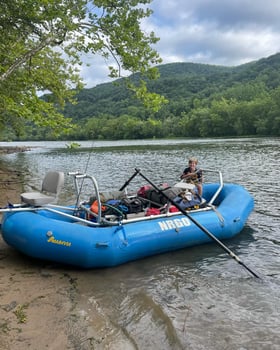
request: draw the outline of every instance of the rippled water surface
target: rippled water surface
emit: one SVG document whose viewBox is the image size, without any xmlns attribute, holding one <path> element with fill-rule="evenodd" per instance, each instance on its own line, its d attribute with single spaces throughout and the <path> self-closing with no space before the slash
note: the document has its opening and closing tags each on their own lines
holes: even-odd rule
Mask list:
<svg viewBox="0 0 280 350">
<path fill-rule="evenodd" d="M 199 140 L 107 142 L 81 142 L 81 148 L 74 150 L 67 149 L 64 143 L 31 143 L 32 151 L 5 156 L 5 161 L 26 172 L 26 186 L 39 187 L 45 172 L 50 169 L 68 171 L 81 170 L 95 176 L 101 189 L 109 189 L 112 184 L 119 189 L 137 167 L 153 181 L 174 183 L 185 166 L 189 156 L 198 156 L 200 168 L 223 170 L 224 182 L 235 182 L 244 185 L 255 198 L 255 209 L 241 234 L 225 243 L 232 250 L 251 268 L 260 275 L 261 279 L 254 278 L 240 265 L 214 243 L 157 256 L 108 269 L 82 271 L 70 270 L 71 275 L 76 278 L 80 295 L 78 306 L 90 322 L 96 322 L 96 309 L 106 321 L 103 325 L 108 349 L 226 349 L 275 350 L 280 348 L 280 208 L 279 204 L 280 180 L 279 160 L 280 156 L 279 139 L 249 139 Z M 61 200 L 69 202 L 73 200 L 71 179 L 66 176 L 66 185 Z M 139 186 L 135 179 L 131 186 Z"/>
</svg>

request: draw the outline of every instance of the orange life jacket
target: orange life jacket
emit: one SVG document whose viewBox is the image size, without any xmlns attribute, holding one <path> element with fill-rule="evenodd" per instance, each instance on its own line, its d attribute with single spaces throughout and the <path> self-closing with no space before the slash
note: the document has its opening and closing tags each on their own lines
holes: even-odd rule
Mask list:
<svg viewBox="0 0 280 350">
<path fill-rule="evenodd" d="M 96 199 L 92 204 L 90 208 L 90 209 L 93 213 L 98 214 L 98 202 Z M 106 206 L 102 205 L 101 206 L 101 211 L 105 211 L 106 210 Z"/>
</svg>

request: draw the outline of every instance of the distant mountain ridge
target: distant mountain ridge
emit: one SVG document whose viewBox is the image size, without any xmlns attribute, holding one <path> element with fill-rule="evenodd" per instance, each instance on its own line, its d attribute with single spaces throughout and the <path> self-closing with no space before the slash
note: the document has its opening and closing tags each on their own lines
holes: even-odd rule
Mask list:
<svg viewBox="0 0 280 350">
<path fill-rule="evenodd" d="M 280 84 L 280 53 L 262 59 L 237 66 L 231 67 L 207 64 L 179 62 L 160 65 L 158 67 L 160 78 L 154 81 L 149 81 L 148 86 L 150 90 L 163 95 L 170 101 L 169 107 L 176 102 L 184 100 L 189 101 L 195 98 L 202 99 L 208 97 L 214 93 L 220 92 L 238 83 L 244 83 L 261 81 L 270 89 L 274 88 Z M 75 105 L 67 105 L 63 115 L 68 117 L 72 117 L 75 122 L 106 114 L 117 117 L 123 114 L 130 114 L 132 109 L 138 107 L 139 113 L 135 116 L 148 117 L 147 113 L 141 105 L 123 85 L 120 78 L 117 85 L 115 82 L 101 84 L 95 87 L 83 90 L 78 93 L 77 98 L 78 103 Z"/>
</svg>

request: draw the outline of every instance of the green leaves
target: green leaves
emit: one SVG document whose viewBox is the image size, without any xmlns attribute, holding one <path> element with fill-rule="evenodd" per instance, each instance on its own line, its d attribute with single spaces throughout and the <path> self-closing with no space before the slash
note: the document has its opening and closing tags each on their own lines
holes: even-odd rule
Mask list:
<svg viewBox="0 0 280 350">
<path fill-rule="evenodd" d="M 141 100 L 145 107 L 151 111 L 152 112 L 158 112 L 162 105 L 168 103 L 168 101 L 165 97 L 158 94 L 154 93 L 148 91 L 146 83 L 144 80 L 140 80 L 139 84 L 138 86 L 129 81 L 127 81 L 127 85 L 130 90 L 133 91 L 138 99 Z"/>
<path fill-rule="evenodd" d="M 152 14 L 151 10 L 147 6 L 151 0 L 99 0 L 95 1 L 79 0 L 15 0 L 11 2 L 6 1 L 0 3 L 0 27 L 1 31 L 0 48 L 0 125 L 14 128 L 17 134 L 25 121 L 30 122 L 42 127 L 47 127 L 55 133 L 62 129 L 63 123 L 67 131 L 71 126 L 69 120 L 63 118 L 59 112 L 64 106 L 66 101 L 73 101 L 73 92 L 78 90 L 83 86 L 79 73 L 82 62 L 82 54 L 98 54 L 104 57 L 109 63 L 108 75 L 113 78 L 125 76 L 131 73 L 139 72 L 144 76 L 150 78 L 156 78 L 155 70 L 150 70 L 151 67 L 161 62 L 159 55 L 151 46 L 158 41 L 154 34 L 144 32 L 141 27 L 142 20 Z M 154 93 L 149 93 L 144 82 L 140 82 L 140 86 L 131 88 L 142 101 L 154 111 L 159 109 L 164 99 Z M 49 93 L 50 98 L 39 99 L 38 94 L 43 93 Z M 20 119 L 20 123 L 15 122 Z"/>
</svg>

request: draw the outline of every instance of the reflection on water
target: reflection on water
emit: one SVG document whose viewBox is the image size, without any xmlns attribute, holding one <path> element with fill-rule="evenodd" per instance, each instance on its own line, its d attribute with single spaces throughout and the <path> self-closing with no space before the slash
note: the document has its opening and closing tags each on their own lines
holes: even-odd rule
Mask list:
<svg viewBox="0 0 280 350">
<path fill-rule="evenodd" d="M 280 250 L 279 227 L 280 218 L 279 199 L 279 139 L 261 139 L 141 141 L 95 142 L 81 142 L 81 149 L 68 150 L 64 143 L 37 143 L 30 146 L 37 146 L 30 152 L 2 156 L 2 160 L 26 172 L 26 183 L 38 188 L 46 171 L 52 169 L 62 170 L 66 172 L 78 170 L 94 175 L 98 180 L 100 189 L 108 189 L 113 185 L 118 189 L 133 173 L 135 168 L 141 168 L 142 172 L 153 181 L 174 183 L 185 166 L 189 156 L 196 155 L 202 168 L 223 170 L 224 182 L 236 182 L 245 186 L 255 198 L 255 209 L 242 233 L 233 239 L 225 242 L 245 263 L 262 276 L 262 280 L 253 279 L 244 268 L 226 254 L 214 243 L 157 256 L 108 269 L 84 271 L 71 270 L 71 276 L 77 280 L 80 297 L 76 305 L 86 316 L 89 326 L 99 324 L 104 336 L 99 343 L 110 349 L 225 349 L 276 350 L 280 341 L 280 325 L 279 318 L 280 296 L 279 288 Z M 72 201 L 72 178 L 66 177 L 65 189 L 61 200 Z M 135 178 L 131 186 L 136 187 L 140 185 Z"/>
</svg>

